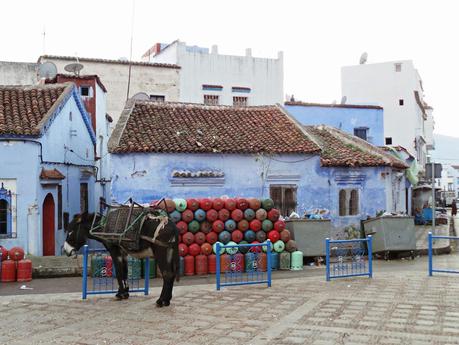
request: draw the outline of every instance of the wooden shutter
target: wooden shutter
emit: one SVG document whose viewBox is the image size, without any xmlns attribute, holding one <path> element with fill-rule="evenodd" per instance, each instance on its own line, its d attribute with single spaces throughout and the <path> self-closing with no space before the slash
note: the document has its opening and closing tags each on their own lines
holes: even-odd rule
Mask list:
<svg viewBox="0 0 459 345">
<path fill-rule="evenodd" d="M 346 216 L 346 190 L 342 189 L 339 193 L 339 216 Z"/>
<path fill-rule="evenodd" d="M 352 191 L 351 189 L 350 196 L 349 205 L 350 215 L 358 215 L 359 213 L 359 197 L 358 190 L 354 189 Z"/>
</svg>

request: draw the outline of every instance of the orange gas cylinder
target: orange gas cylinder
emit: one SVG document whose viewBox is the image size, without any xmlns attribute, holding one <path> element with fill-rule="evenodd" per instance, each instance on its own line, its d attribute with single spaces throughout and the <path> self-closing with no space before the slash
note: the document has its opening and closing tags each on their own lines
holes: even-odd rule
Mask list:
<svg viewBox="0 0 459 345">
<path fill-rule="evenodd" d="M 228 254 L 224 254 L 220 256 L 220 272 L 229 272 L 231 267 L 231 259 L 229 255 Z"/>
<path fill-rule="evenodd" d="M 105 275 L 107 277 L 112 277 L 113 273 L 113 264 L 112 257 L 109 255 L 108 255 L 104 257 Z"/>
<path fill-rule="evenodd" d="M 208 262 L 207 257 L 208 256 L 200 254 L 202 255 L 197 255 L 195 258 L 195 266 L 196 270 L 195 270 L 197 275 L 204 275 L 208 273 Z"/>
<path fill-rule="evenodd" d="M 16 266 L 15 261 L 11 260 L 7 259 L 9 260 L 2 261 L 1 266 L 1 281 L 4 282 L 14 282 L 16 279 Z"/>
<path fill-rule="evenodd" d="M 257 254 L 258 256 L 257 260 L 258 268 L 257 270 L 263 272 L 265 272 L 267 269 L 267 257 L 266 253 L 262 252 Z"/>
<path fill-rule="evenodd" d="M 20 282 L 24 282 L 31 281 L 32 279 L 32 261 L 27 259 L 22 260 L 18 261 L 17 266 L 17 281 Z"/>
<path fill-rule="evenodd" d="M 25 254 L 23 249 L 20 247 L 13 247 L 8 251 L 9 257 L 12 260 L 18 261 L 23 259 Z"/>
<path fill-rule="evenodd" d="M 188 276 L 194 275 L 195 264 L 195 260 L 194 256 L 188 255 L 184 257 L 184 273 L 187 277 Z"/>
<path fill-rule="evenodd" d="M 208 272 L 211 274 L 215 274 L 216 272 L 216 255 L 214 254 L 210 254 L 208 257 Z"/>
</svg>

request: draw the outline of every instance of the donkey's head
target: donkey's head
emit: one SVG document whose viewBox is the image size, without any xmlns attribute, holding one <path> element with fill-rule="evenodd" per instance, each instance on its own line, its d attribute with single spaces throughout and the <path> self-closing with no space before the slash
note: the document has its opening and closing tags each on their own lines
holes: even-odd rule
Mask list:
<svg viewBox="0 0 459 345">
<path fill-rule="evenodd" d="M 71 222 L 68 225 L 66 229 L 67 235 L 66 240 L 63 247 L 64 253 L 68 256 L 76 255 L 77 251 L 85 244 L 88 238 L 89 233 L 94 215 L 86 213 L 75 215 Z"/>
</svg>

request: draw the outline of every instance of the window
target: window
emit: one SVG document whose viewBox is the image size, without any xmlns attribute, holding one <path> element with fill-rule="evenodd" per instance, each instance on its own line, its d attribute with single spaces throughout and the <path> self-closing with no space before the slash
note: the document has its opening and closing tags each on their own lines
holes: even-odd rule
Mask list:
<svg viewBox="0 0 459 345">
<path fill-rule="evenodd" d="M 165 100 L 165 96 L 163 95 L 151 95 L 149 96 L 151 101 L 160 102 L 164 102 Z"/>
<path fill-rule="evenodd" d="M 202 90 L 218 91 L 222 91 L 223 87 L 224 86 L 219 85 L 203 84 L 202 86 Z"/>
<path fill-rule="evenodd" d="M 90 87 L 88 86 L 81 86 L 80 90 L 81 96 L 86 97 L 90 96 Z"/>
<path fill-rule="evenodd" d="M 88 183 L 80 183 L 80 209 L 82 213 L 87 212 L 88 212 L 88 204 L 89 200 L 88 189 Z"/>
<path fill-rule="evenodd" d="M 0 189 L 0 237 L 11 237 L 12 224 L 11 209 L 11 204 L 12 198 L 11 191 L 5 189 L 2 182 Z"/>
<path fill-rule="evenodd" d="M 395 68 L 395 72 L 401 72 L 402 68 L 402 64 L 400 63 L 396 63 L 394 64 Z"/>
<path fill-rule="evenodd" d="M 69 121 L 72 121 L 72 112 L 70 112 L 69 115 Z"/>
<path fill-rule="evenodd" d="M 392 145 L 392 138 L 390 137 L 386 137 L 385 140 L 385 144 L 388 145 Z"/>
<path fill-rule="evenodd" d="M 453 183 L 448 183 L 448 191 L 454 191 Z"/>
<path fill-rule="evenodd" d="M 233 106 L 247 106 L 248 104 L 248 98 L 246 97 L 242 97 L 237 96 L 233 97 Z"/>
<path fill-rule="evenodd" d="M 283 216 L 289 216 L 292 212 L 296 211 L 297 201 L 296 195 L 297 187 L 296 185 L 270 185 L 270 196 L 274 203 L 274 207 L 278 209 Z"/>
<path fill-rule="evenodd" d="M 62 228 L 63 223 L 62 214 L 62 207 L 63 209 L 62 202 L 62 186 L 60 185 L 58 185 L 57 197 L 58 201 L 58 212 L 57 216 L 58 226 L 58 230 L 61 230 Z"/>
<path fill-rule="evenodd" d="M 339 191 L 339 216 L 354 216 L 359 214 L 359 194 L 357 189 L 343 189 Z"/>
<path fill-rule="evenodd" d="M 207 105 L 218 105 L 219 103 L 219 96 L 217 95 L 204 95 L 204 104 Z"/>
<path fill-rule="evenodd" d="M 403 99 L 399 99 L 399 105 L 402 106 L 404 105 L 404 100 Z"/>
<path fill-rule="evenodd" d="M 245 87 L 232 87 L 232 92 L 246 93 L 250 93 L 251 92 L 251 88 Z"/>
<path fill-rule="evenodd" d="M 358 128 L 354 128 L 354 135 L 364 140 L 368 140 L 367 139 L 368 128 L 364 127 L 360 127 Z"/>
</svg>

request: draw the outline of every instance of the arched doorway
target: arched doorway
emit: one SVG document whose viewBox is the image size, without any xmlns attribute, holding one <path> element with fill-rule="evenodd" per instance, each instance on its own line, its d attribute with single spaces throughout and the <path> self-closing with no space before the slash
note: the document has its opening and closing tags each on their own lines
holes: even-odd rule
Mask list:
<svg viewBox="0 0 459 345">
<path fill-rule="evenodd" d="M 43 256 L 55 256 L 55 206 L 54 199 L 51 193 L 48 193 L 44 200 L 43 205 L 43 210 L 42 214 L 43 218 L 42 220 L 43 230 Z"/>
</svg>

